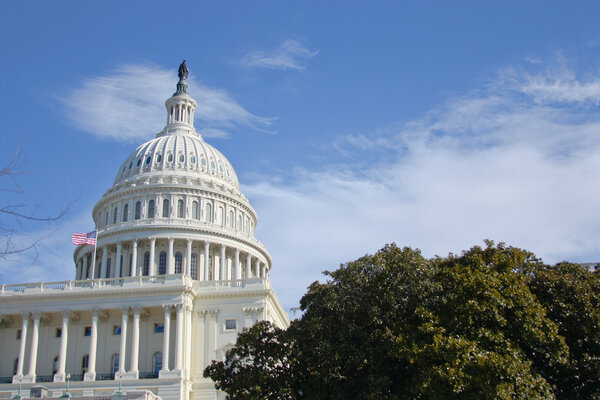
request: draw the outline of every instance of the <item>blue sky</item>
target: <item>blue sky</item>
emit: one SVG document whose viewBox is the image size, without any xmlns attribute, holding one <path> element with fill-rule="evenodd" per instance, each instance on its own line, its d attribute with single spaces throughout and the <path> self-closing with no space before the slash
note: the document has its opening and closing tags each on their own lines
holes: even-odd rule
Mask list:
<svg viewBox="0 0 600 400">
<path fill-rule="evenodd" d="M 19 225 L 10 240 L 21 246 L 41 237 L 36 251 L 0 260 L 0 281 L 6 283 L 73 278 L 71 232 L 92 230 L 91 207 L 111 185 L 121 161 L 140 144 L 162 130 L 165 121 L 164 100 L 174 92 L 177 66 L 186 58 L 190 71 L 190 94 L 199 102 L 195 127 L 231 161 L 260 219 L 256 234 L 273 255 L 272 282 L 286 308 L 295 306 L 309 283 L 321 278 L 320 272 L 379 249 L 388 242 L 420 248 L 426 256 L 459 252 L 488 238 L 529 249 L 549 263 L 565 259 L 583 262 L 600 261 L 600 215 L 597 204 L 600 190 L 600 28 L 597 22 L 600 7 L 594 2 L 426 2 L 280 2 L 78 2 L 0 2 L 0 129 L 3 139 L 0 158 L 4 166 L 20 148 L 23 174 L 2 178 L 2 204 L 35 205 L 38 216 L 52 215 L 72 201 L 68 214 L 59 223 Z M 11 219 L 0 223 L 15 227 Z"/>
</svg>

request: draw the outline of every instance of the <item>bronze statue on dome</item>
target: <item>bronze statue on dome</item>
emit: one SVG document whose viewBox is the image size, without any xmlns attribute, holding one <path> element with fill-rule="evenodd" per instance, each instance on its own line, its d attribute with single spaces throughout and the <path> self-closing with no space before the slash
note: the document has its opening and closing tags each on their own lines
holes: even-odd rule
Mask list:
<svg viewBox="0 0 600 400">
<path fill-rule="evenodd" d="M 184 61 L 180 64 L 178 71 L 178 76 L 180 80 L 185 80 L 188 78 L 189 74 L 189 72 L 186 64 L 186 60 L 182 60 Z"/>
</svg>

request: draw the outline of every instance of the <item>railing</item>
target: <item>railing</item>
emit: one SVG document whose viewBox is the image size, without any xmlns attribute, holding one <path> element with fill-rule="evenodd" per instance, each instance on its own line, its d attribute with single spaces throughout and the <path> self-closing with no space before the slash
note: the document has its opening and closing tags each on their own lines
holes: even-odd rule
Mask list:
<svg viewBox="0 0 600 400">
<path fill-rule="evenodd" d="M 0 294 L 13 294 L 29 292 L 50 292 L 97 289 L 105 287 L 123 287 L 125 286 L 132 287 L 148 285 L 166 285 L 164 284 L 191 286 L 192 280 L 189 276 L 180 274 L 173 274 L 171 275 L 145 276 L 139 276 L 116 278 L 94 279 L 70 281 L 48 282 L 39 282 L 19 284 L 6 284 L 0 285 Z"/>
<path fill-rule="evenodd" d="M 36 382 L 52 382 L 54 376 L 52 375 L 40 375 L 36 376 Z"/>
<path fill-rule="evenodd" d="M 83 381 L 84 377 L 84 374 L 72 374 L 70 380 L 73 381 Z"/>
<path fill-rule="evenodd" d="M 114 380 L 114 373 L 98 373 L 96 376 L 96 381 Z"/>
<path fill-rule="evenodd" d="M 158 378 L 158 371 L 156 372 L 151 371 L 149 372 L 139 372 L 139 379 L 149 379 Z"/>
</svg>

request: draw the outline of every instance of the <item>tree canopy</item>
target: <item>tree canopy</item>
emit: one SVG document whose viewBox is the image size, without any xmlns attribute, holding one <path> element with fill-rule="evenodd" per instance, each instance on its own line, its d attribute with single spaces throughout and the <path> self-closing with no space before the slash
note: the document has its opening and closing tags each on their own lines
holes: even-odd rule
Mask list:
<svg viewBox="0 0 600 400">
<path fill-rule="evenodd" d="M 487 241 L 485 247 L 476 246 L 458 255 L 425 259 L 418 250 L 388 245 L 376 253 L 345 264 L 335 271 L 325 271 L 327 281 L 312 283 L 301 301 L 302 316 L 286 330 L 276 328 L 263 321 L 240 334 L 236 346 L 228 351 L 224 361 L 215 361 L 203 372 L 233 399 L 509 399 L 600 399 L 600 276 L 574 264 L 545 265 L 529 251 Z"/>
</svg>

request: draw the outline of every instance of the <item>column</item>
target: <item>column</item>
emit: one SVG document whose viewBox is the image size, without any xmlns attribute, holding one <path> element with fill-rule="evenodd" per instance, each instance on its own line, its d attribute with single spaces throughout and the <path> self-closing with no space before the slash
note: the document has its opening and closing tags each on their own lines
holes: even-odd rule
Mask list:
<svg viewBox="0 0 600 400">
<path fill-rule="evenodd" d="M 81 262 L 77 261 L 75 265 L 76 265 L 76 280 L 80 280 L 81 278 Z"/>
<path fill-rule="evenodd" d="M 189 276 L 191 275 L 191 263 L 192 243 L 192 239 L 187 239 L 186 256 L 186 264 L 184 273 Z M 196 267 L 198 270 L 198 265 Z M 198 264 L 198 259 L 197 262 Z"/>
<path fill-rule="evenodd" d="M 129 308 L 127 307 L 121 307 L 122 316 L 121 325 L 120 349 L 119 360 L 119 372 L 125 373 L 126 343 L 127 324 L 128 320 Z"/>
<path fill-rule="evenodd" d="M 258 258 L 255 261 L 254 275 L 252 275 L 256 278 L 260 277 L 260 270 L 259 268 L 260 262 Z"/>
<path fill-rule="evenodd" d="M 25 352 L 26 341 L 27 335 L 27 331 L 30 317 L 29 313 L 22 313 L 22 319 L 21 338 L 20 342 L 19 355 L 16 375 L 23 375 L 23 371 Z"/>
<path fill-rule="evenodd" d="M 81 279 L 85 279 L 89 278 L 87 275 L 88 258 L 85 254 L 82 258 L 83 262 L 81 275 L 80 277 Z"/>
<path fill-rule="evenodd" d="M 190 377 L 192 352 L 191 332 L 192 330 L 192 304 L 190 303 L 185 306 L 185 342 L 183 352 L 185 355 L 185 376 L 188 380 Z"/>
<path fill-rule="evenodd" d="M 123 243 L 119 242 L 117 243 L 115 259 L 113 264 L 114 266 L 114 271 L 112 272 L 112 276 L 115 277 L 121 277 L 121 272 L 120 274 L 121 268 L 121 260 L 122 248 L 122 244 Z"/>
<path fill-rule="evenodd" d="M 207 310 L 208 320 L 208 350 L 205 354 L 204 365 L 210 364 L 210 360 L 216 357 L 216 353 L 218 332 L 216 318 L 219 310 Z"/>
<path fill-rule="evenodd" d="M 175 355 L 175 360 L 174 371 L 182 371 L 182 356 L 183 334 L 184 304 L 175 304 L 176 312 L 176 320 Z"/>
<path fill-rule="evenodd" d="M 97 341 L 97 334 L 98 320 L 100 312 L 95 308 L 92 312 L 92 319 L 90 339 L 90 344 L 88 360 L 88 368 L 84 378 L 85 381 L 94 381 L 96 376 L 96 363 Z"/>
<path fill-rule="evenodd" d="M 221 246 L 220 253 L 220 263 L 219 268 L 215 268 L 216 270 L 216 275 L 215 280 L 227 279 L 226 278 L 225 271 L 227 259 L 226 261 L 226 247 L 223 243 Z"/>
<path fill-rule="evenodd" d="M 108 249 L 106 245 L 102 247 L 102 254 L 101 269 L 100 278 L 105 278 L 106 276 L 107 261 Z"/>
<path fill-rule="evenodd" d="M 251 275 L 251 254 L 249 253 L 247 254 L 246 263 L 246 279 L 250 279 Z"/>
<path fill-rule="evenodd" d="M 28 376 L 35 377 L 36 375 L 37 355 L 38 347 L 39 325 L 41 316 L 41 312 L 33 312 L 33 321 L 31 341 L 30 354 L 30 358 Z"/>
<path fill-rule="evenodd" d="M 133 325 L 132 329 L 131 354 L 131 367 L 130 371 L 134 376 L 131 378 L 137 379 L 139 375 L 138 363 L 139 347 L 139 326 L 141 310 L 141 307 L 133 307 Z"/>
<path fill-rule="evenodd" d="M 263 278 L 267 278 L 267 266 L 266 264 L 262 264 L 261 269 L 261 275 Z"/>
<path fill-rule="evenodd" d="M 156 238 L 150 238 L 150 246 L 149 259 L 150 265 L 149 267 L 150 271 L 149 275 L 152 276 L 156 275 L 155 264 L 155 246 Z"/>
<path fill-rule="evenodd" d="M 204 279 L 205 281 L 209 280 L 209 242 L 205 240 L 204 245 L 204 261 L 203 265 L 204 265 L 203 269 L 203 273 Z"/>
<path fill-rule="evenodd" d="M 164 313 L 163 341 L 163 363 L 161 371 L 168 372 L 169 370 L 169 353 L 170 331 L 171 313 L 172 305 L 163 305 Z"/>
<path fill-rule="evenodd" d="M 174 238 L 169 238 L 168 241 L 167 263 L 167 274 L 174 274 L 173 255 L 173 248 Z"/>
<path fill-rule="evenodd" d="M 234 258 L 235 266 L 235 279 L 238 280 L 242 278 L 242 273 L 240 263 L 240 253 L 239 249 L 236 248 L 235 251 L 235 260 Z"/>
<path fill-rule="evenodd" d="M 131 269 L 131 276 L 136 276 L 141 275 L 138 270 L 137 263 L 137 240 L 133 240 L 132 245 Z"/>
<path fill-rule="evenodd" d="M 70 311 L 63 311 L 62 316 L 61 338 L 60 341 L 60 348 L 58 364 L 58 370 L 54 377 L 54 382 L 64 382 L 65 378 L 65 370 L 67 349 L 68 337 L 68 330 L 70 314 Z"/>
</svg>

